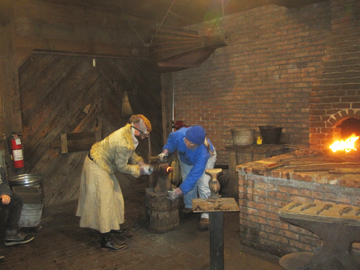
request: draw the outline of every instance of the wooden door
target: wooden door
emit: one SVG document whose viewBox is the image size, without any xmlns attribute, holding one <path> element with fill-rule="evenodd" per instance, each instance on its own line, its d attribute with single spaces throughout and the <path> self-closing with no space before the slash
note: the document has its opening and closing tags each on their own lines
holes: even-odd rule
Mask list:
<svg viewBox="0 0 360 270">
<path fill-rule="evenodd" d="M 127 123 L 129 117 L 122 117 L 121 110 L 123 95 L 126 90 L 134 114 L 144 114 L 151 122 L 154 128 L 151 136 L 153 152 L 160 152 L 162 145 L 161 106 L 161 92 L 159 75 L 153 72 L 151 64 L 143 60 L 117 59 L 95 59 L 84 57 L 33 54 L 22 66 L 19 71 L 21 110 L 22 115 L 25 168 L 26 173 L 41 173 L 44 177 L 43 181 L 45 196 L 45 204 L 54 204 L 77 199 L 79 190 L 79 181 L 82 167 L 87 151 L 74 152 L 62 155 L 59 148 L 52 148 L 55 142 L 60 140 L 60 134 L 69 133 L 92 132 L 101 127 L 102 139 Z M 145 139 L 139 146 L 137 150 L 146 159 L 149 148 Z"/>
</svg>

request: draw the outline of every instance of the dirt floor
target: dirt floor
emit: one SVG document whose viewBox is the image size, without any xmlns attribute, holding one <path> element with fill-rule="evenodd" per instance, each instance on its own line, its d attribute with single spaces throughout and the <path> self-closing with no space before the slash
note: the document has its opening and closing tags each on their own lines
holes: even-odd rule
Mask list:
<svg viewBox="0 0 360 270">
<path fill-rule="evenodd" d="M 210 235 L 209 231 L 202 232 L 198 230 L 199 213 L 187 218 L 180 217 L 180 226 L 176 229 L 163 234 L 158 234 L 149 232 L 145 214 L 144 196 L 146 187 L 143 182 L 139 181 L 129 192 L 124 193 L 126 214 L 126 222 L 123 226 L 131 230 L 127 236 L 117 238 L 119 242 L 126 242 L 128 246 L 127 250 L 116 252 L 101 252 L 98 232 L 90 229 L 79 228 L 79 219 L 75 215 L 77 200 L 61 205 L 45 207 L 43 211 L 43 216 L 39 228 L 22 228 L 27 233 L 34 233 L 36 237 L 33 242 L 23 245 L 7 247 L 2 243 L 0 247 L 0 254 L 5 255 L 5 259 L 0 262 L 0 270 L 53 269 L 96 269 L 167 270 L 171 269 L 198 270 L 211 269 L 210 250 Z M 224 270 L 279 270 L 283 269 L 279 264 L 279 258 L 274 256 L 245 247 L 240 244 L 239 233 L 239 221 L 237 212 L 224 213 Z M 3 242 L 3 234 L 0 241 Z"/>
</svg>

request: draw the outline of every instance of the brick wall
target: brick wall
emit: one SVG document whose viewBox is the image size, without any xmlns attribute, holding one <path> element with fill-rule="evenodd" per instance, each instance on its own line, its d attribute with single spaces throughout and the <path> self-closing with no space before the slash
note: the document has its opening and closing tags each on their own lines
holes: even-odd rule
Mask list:
<svg viewBox="0 0 360 270">
<path fill-rule="evenodd" d="M 327 49 L 327 55 L 324 59 L 319 78 L 319 84 L 312 88 L 310 102 L 310 140 L 311 148 L 322 149 L 326 148 L 331 144 L 333 139 L 337 139 L 339 135 L 338 125 L 348 118 L 355 118 L 360 119 L 360 13 L 360 1 L 349 0 L 347 1 L 331 1 L 331 28 L 330 37 Z"/>
<path fill-rule="evenodd" d="M 326 56 L 326 46 L 331 28 L 331 1 L 327 1 L 297 9 L 288 9 L 283 7 L 272 5 L 265 6 L 222 18 L 218 22 L 211 21 L 190 27 L 203 35 L 227 33 L 231 39 L 230 45 L 216 50 L 214 54 L 198 68 L 173 73 L 173 77 L 175 96 L 175 119 L 190 125 L 199 124 L 204 126 L 218 151 L 218 164 L 227 164 L 227 154 L 223 147 L 233 144 L 230 129 L 236 127 L 252 128 L 258 131 L 258 125 L 269 125 L 282 126 L 287 142 L 295 144 L 309 145 L 309 94 L 313 86 L 318 84 L 317 78 L 323 60 Z"/>
</svg>

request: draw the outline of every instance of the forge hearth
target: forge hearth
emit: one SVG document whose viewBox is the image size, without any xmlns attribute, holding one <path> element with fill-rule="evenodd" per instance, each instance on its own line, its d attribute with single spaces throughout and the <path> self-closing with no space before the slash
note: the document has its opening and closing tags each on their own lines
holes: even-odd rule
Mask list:
<svg viewBox="0 0 360 270">
<path fill-rule="evenodd" d="M 299 150 L 269 158 L 243 164 L 237 166 L 239 189 L 240 223 L 240 235 L 242 244 L 261 250 L 269 252 L 280 257 L 294 252 L 307 252 L 314 253 L 324 245 L 323 239 L 313 232 L 280 219 L 279 214 L 280 209 L 293 202 L 337 205 L 342 204 L 360 208 L 360 173 L 355 171 L 360 166 L 360 161 L 350 161 L 342 157 L 330 155 L 327 151 L 311 149 L 297 149 Z M 351 244 L 351 250 L 359 253 L 360 243 L 356 238 Z M 340 167 L 342 171 L 337 171 Z"/>
<path fill-rule="evenodd" d="M 342 186 L 360 187 L 360 174 L 358 170 L 360 166 L 360 159 L 359 152 L 355 151 L 349 154 L 337 152 L 335 153 L 329 150 L 325 151 L 309 149 L 299 149 L 287 154 L 285 154 L 266 159 L 261 160 L 240 165 L 243 169 L 243 173 L 250 174 L 261 175 L 285 179 L 302 181 L 321 184 L 326 184 Z M 335 173 L 334 170 L 343 168 L 354 169 L 354 173 L 348 173 L 351 171 L 346 169 L 346 173 Z"/>
<path fill-rule="evenodd" d="M 340 179 L 347 174 L 360 174 L 359 168 L 360 164 L 360 152 L 354 151 L 350 153 L 346 153 L 342 151 L 333 152 L 330 150 L 325 151 L 308 149 L 304 149 L 300 150 L 297 150 L 288 154 L 274 157 L 267 159 L 259 160 L 254 162 L 246 163 L 247 167 L 244 167 L 244 172 L 247 173 L 268 176 L 277 176 L 281 172 L 281 178 L 296 179 L 300 176 L 296 173 L 302 173 L 302 175 L 309 173 L 306 178 L 313 177 L 313 182 L 318 177 L 325 178 L 334 179 L 334 170 L 346 168 L 346 173 L 342 173 L 338 171 L 336 178 Z M 354 169 L 353 173 L 348 169 Z"/>
<path fill-rule="evenodd" d="M 350 151 L 352 152 L 347 153 L 344 151 L 338 151 L 334 152 L 330 150 L 326 152 L 326 154 L 330 161 L 330 159 L 336 162 L 336 161 L 340 163 L 343 162 L 358 162 L 360 166 L 360 152 L 359 150 L 355 151 Z"/>
</svg>

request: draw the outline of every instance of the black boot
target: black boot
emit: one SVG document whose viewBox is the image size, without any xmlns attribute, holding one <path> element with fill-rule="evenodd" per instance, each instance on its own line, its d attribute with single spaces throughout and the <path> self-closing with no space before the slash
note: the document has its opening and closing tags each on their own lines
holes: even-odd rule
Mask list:
<svg viewBox="0 0 360 270">
<path fill-rule="evenodd" d="M 124 230 L 120 229 L 118 230 L 111 230 L 110 233 L 111 233 L 123 236 L 128 234 L 129 231 L 126 229 L 122 229 Z"/>
<path fill-rule="evenodd" d="M 106 249 L 107 249 L 115 251 L 122 250 L 127 248 L 127 244 L 125 243 L 120 244 L 115 241 L 112 238 L 110 233 L 103 233 L 101 239 L 101 248 Z"/>
<path fill-rule="evenodd" d="M 8 246 L 21 244 L 25 244 L 31 242 L 34 238 L 34 236 L 30 235 L 23 235 L 19 233 L 17 229 L 12 229 L 14 230 L 6 230 L 5 233 L 5 245 Z"/>
</svg>

